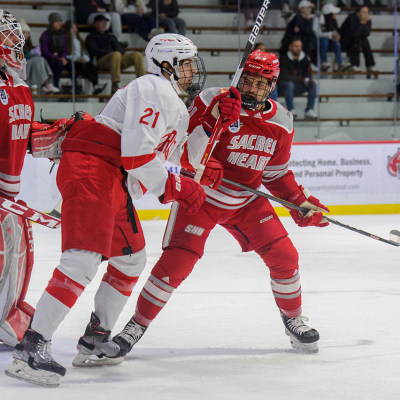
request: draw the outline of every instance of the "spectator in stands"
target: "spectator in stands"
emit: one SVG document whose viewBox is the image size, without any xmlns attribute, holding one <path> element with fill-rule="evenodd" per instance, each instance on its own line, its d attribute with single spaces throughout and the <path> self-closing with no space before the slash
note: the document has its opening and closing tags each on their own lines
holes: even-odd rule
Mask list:
<svg viewBox="0 0 400 400">
<path fill-rule="evenodd" d="M 345 20 L 340 28 L 339 32 L 341 36 L 341 43 L 343 50 L 347 52 L 351 66 L 351 71 L 360 71 L 360 51 L 362 51 L 364 55 L 367 71 L 372 71 L 375 63 L 371 48 L 369 43 L 368 36 L 370 35 L 372 23 L 368 7 L 364 6 L 357 6 L 355 12 L 350 14 Z"/>
<path fill-rule="evenodd" d="M 31 90 L 32 94 L 37 94 L 39 90 L 39 93 L 46 94 L 59 93 L 59 89 L 53 85 L 53 73 L 45 58 L 41 56 L 40 46 L 34 46 L 30 36 L 30 27 L 23 18 L 19 22 L 25 38 L 24 51 L 24 56 L 26 60 L 26 69 L 27 83 Z"/>
<path fill-rule="evenodd" d="M 147 8 L 145 0 L 115 0 L 114 2 L 116 10 L 121 16 L 122 24 L 129 26 L 130 30 L 141 36 L 147 43 L 152 37 L 161 32 L 157 31 L 155 18 L 151 14 L 151 10 Z"/>
<path fill-rule="evenodd" d="M 278 84 L 278 92 L 285 97 L 286 104 L 286 108 L 291 111 L 293 117 L 297 117 L 297 113 L 294 107 L 293 98 L 304 93 L 307 93 L 307 103 L 305 111 L 305 119 L 315 119 L 319 116 L 314 112 L 314 108 L 317 91 L 316 85 L 312 78 L 311 68 L 310 63 L 306 55 L 302 49 L 302 41 L 300 37 L 294 36 L 291 41 L 287 52 L 280 57 L 280 74 Z"/>
<path fill-rule="evenodd" d="M 325 72 L 330 69 L 330 64 L 328 61 L 328 51 L 333 49 L 335 56 L 335 60 L 333 64 L 333 72 L 348 70 L 351 66 L 350 62 L 343 64 L 341 52 L 340 34 L 338 33 L 339 29 L 336 16 L 341 10 L 340 8 L 335 6 L 331 3 L 327 3 L 322 8 L 322 13 L 314 18 L 314 29 L 315 33 L 320 35 L 320 46 L 321 70 Z"/>
<path fill-rule="evenodd" d="M 62 28 L 62 16 L 55 11 L 48 16 L 49 25 L 47 30 L 43 32 L 40 38 L 40 47 L 42 55 L 47 61 L 49 64 L 54 76 L 54 84 L 58 89 L 62 71 L 65 70 L 68 72 L 68 76 L 72 81 L 72 61 L 67 58 L 67 38 Z"/>
<path fill-rule="evenodd" d="M 313 20 L 312 11 L 315 5 L 308 0 L 301 0 L 298 5 L 300 12 L 296 14 L 287 26 L 285 34 L 282 40 L 281 54 L 286 54 L 288 47 L 292 40 L 293 36 L 300 37 L 304 53 L 309 57 L 314 65 L 317 65 L 317 37 L 313 28 Z"/>
<path fill-rule="evenodd" d="M 107 25 L 106 30 L 109 30 L 111 25 L 112 32 L 119 42 L 122 40 L 122 28 L 121 17 L 118 12 L 110 12 L 110 7 L 102 0 L 74 0 L 75 13 L 76 17 L 76 22 L 79 24 L 87 24 L 92 25 L 96 16 L 101 15 L 105 16 L 107 19 Z M 121 42 L 127 47 L 128 43 L 126 42 Z"/>
<path fill-rule="evenodd" d="M 186 22 L 182 19 L 178 17 L 179 11 L 177 0 L 150 0 L 148 4 L 152 11 L 152 15 L 156 18 L 156 1 L 158 1 L 158 9 L 159 25 L 165 28 L 166 32 L 171 33 L 177 33 L 182 35 L 186 35 Z"/>
<path fill-rule="evenodd" d="M 93 94 L 99 94 L 104 90 L 107 84 L 97 87 L 98 79 L 97 68 L 91 61 L 86 49 L 85 43 L 81 37 L 76 24 L 72 24 L 72 20 L 68 20 L 64 26 L 64 30 L 67 37 L 67 58 L 71 59 L 74 63 L 75 70 L 75 74 L 77 77 L 81 76 L 93 84 L 92 88 Z M 91 92 L 86 94 L 92 94 Z"/>
<path fill-rule="evenodd" d="M 106 33 L 108 20 L 102 15 L 97 15 L 94 20 L 94 30 L 86 37 L 86 47 L 91 57 L 92 62 L 95 62 L 98 70 L 105 70 L 111 72 L 112 87 L 111 92 L 113 94 L 118 90 L 121 79 L 121 71 L 126 69 L 134 65 L 137 78 L 145 74 L 145 71 L 142 54 L 139 52 L 134 52 L 126 53 L 122 45 L 113 34 Z"/>
</svg>

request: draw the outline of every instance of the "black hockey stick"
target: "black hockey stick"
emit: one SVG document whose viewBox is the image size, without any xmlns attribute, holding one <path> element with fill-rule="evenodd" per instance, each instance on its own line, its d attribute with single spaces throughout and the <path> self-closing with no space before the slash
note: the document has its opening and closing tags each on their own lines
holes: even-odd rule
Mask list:
<svg viewBox="0 0 400 400">
<path fill-rule="evenodd" d="M 390 240 L 385 239 L 378 236 L 362 230 L 342 223 L 334 219 L 328 217 L 324 214 L 324 218 L 331 223 L 371 238 L 400 248 L 400 231 L 396 230 L 390 230 Z M 306 213 L 310 211 L 309 209 L 303 208 L 287 201 L 268 194 L 255 189 L 253 189 L 242 184 L 223 178 L 222 181 L 231 185 L 253 193 L 259 196 L 263 197 L 281 204 L 284 206 L 297 210 L 301 212 Z"/>
<path fill-rule="evenodd" d="M 251 52 L 257 36 L 260 29 L 270 3 L 270 0 L 264 0 L 256 19 L 243 53 L 242 57 L 238 66 L 231 84 L 232 87 L 236 87 L 238 83 L 248 57 Z M 221 135 L 222 131 L 221 127 L 222 125 L 222 119 L 219 115 L 218 118 L 211 134 L 199 166 L 196 171 L 194 180 L 199 183 L 202 176 L 206 165 L 210 157 L 214 147 Z"/>
</svg>

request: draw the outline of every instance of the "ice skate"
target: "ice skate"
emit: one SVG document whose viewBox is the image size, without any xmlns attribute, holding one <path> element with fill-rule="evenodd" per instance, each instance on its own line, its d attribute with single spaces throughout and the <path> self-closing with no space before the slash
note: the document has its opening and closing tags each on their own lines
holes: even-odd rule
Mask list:
<svg viewBox="0 0 400 400">
<path fill-rule="evenodd" d="M 100 319 L 92 312 L 90 321 L 86 328 L 84 335 L 78 341 L 77 349 L 79 353 L 74 359 L 72 363 L 73 367 L 93 367 L 105 365 L 113 365 L 121 363 L 123 361 L 123 357 L 119 357 L 118 354 L 120 350 L 117 344 L 110 340 L 111 331 L 104 330 L 100 325 Z"/>
<path fill-rule="evenodd" d="M 118 335 L 114 336 L 113 341 L 119 345 L 120 351 L 119 355 L 124 358 L 126 354 L 130 352 L 132 348 L 140 339 L 143 335 L 147 329 L 147 327 L 141 325 L 136 322 L 133 317 L 126 325 L 125 327 Z"/>
<path fill-rule="evenodd" d="M 281 313 L 281 317 L 285 326 L 285 330 L 286 334 L 290 337 L 291 344 L 293 348 L 298 350 L 304 353 L 318 353 L 318 347 L 317 342 L 319 339 L 319 335 L 318 331 L 306 325 L 303 321 L 308 321 L 307 317 L 302 316 L 291 318 L 286 317 L 285 315 Z"/>
<path fill-rule="evenodd" d="M 10 377 L 30 383 L 47 387 L 59 387 L 61 376 L 65 376 L 66 369 L 55 361 L 51 355 L 51 341 L 46 341 L 41 334 L 29 329 L 25 333 L 21 342 L 15 346 L 13 354 L 14 359 L 12 364 L 5 369 L 5 374 Z"/>
</svg>

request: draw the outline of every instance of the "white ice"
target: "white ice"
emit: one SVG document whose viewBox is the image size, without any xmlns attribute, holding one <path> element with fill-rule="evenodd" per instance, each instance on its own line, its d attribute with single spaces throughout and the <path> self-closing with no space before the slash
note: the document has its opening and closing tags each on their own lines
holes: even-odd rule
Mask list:
<svg viewBox="0 0 400 400">
<path fill-rule="evenodd" d="M 54 358 L 68 369 L 59 387 L 55 389 L 42 388 L 11 379 L 0 373 L 0 399 L 49 399 L 53 400 L 98 399 L 172 399 L 176 400 L 209 399 L 252 399 L 291 400 L 366 399 L 377 400 L 400 399 L 400 325 L 399 310 L 400 288 L 400 249 L 333 225 L 326 228 L 298 228 L 290 218 L 281 218 L 300 254 L 300 265 L 303 293 L 303 314 L 310 318 L 309 324 L 320 331 L 319 353 L 312 355 L 297 354 L 291 348 L 271 293 L 268 270 L 255 253 L 241 253 L 238 243 L 222 228 L 215 229 L 208 240 L 205 254 L 191 275 L 174 294 L 167 305 L 123 363 L 117 366 L 86 369 L 72 367 L 71 362 L 76 353 L 75 347 L 87 324 L 93 305 L 93 297 L 105 269 L 103 262 L 94 282 L 90 284 L 55 334 L 52 344 Z M 60 232 L 35 225 L 35 265 L 27 299 L 34 307 L 60 257 Z M 147 240 L 148 264 L 114 330 L 118 332 L 132 315 L 138 294 L 159 255 L 165 221 L 145 221 L 143 225 Z M 400 215 L 377 215 L 373 216 L 339 216 L 338 220 L 388 239 L 390 229 L 400 229 Z M 3 346 L 0 356 L 0 368 L 2 372 L 11 361 L 11 351 L 6 351 Z"/>
</svg>

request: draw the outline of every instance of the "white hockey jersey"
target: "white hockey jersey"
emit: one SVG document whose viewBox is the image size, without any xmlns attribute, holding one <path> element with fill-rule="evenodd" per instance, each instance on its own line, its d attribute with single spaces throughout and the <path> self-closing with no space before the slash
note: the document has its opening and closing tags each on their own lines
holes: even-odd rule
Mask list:
<svg viewBox="0 0 400 400">
<path fill-rule="evenodd" d="M 181 158 L 187 159 L 191 166 L 195 168 L 199 165 L 207 143 L 208 138 L 204 132 L 195 133 L 188 138 L 187 133 L 189 118 L 186 106 L 173 89 L 169 81 L 164 78 L 149 74 L 136 79 L 122 89 L 118 90 L 99 115 L 95 116 L 96 121 L 107 126 L 121 135 L 121 157 L 123 166 L 128 173 L 128 188 L 132 198 L 139 199 L 147 189 L 157 197 L 163 194 L 168 173 L 163 164 L 167 160 L 177 165 L 181 165 Z"/>
</svg>

